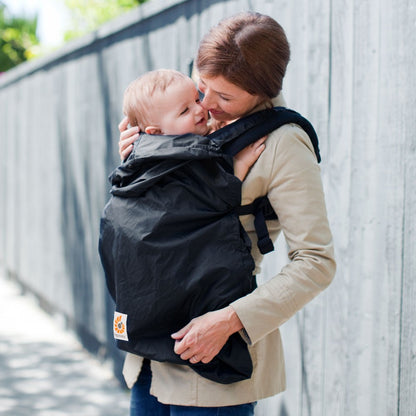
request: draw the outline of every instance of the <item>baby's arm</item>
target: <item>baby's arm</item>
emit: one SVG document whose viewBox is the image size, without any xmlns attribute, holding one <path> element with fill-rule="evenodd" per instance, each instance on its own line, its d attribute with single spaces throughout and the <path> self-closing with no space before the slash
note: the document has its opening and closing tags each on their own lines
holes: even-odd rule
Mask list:
<svg viewBox="0 0 416 416">
<path fill-rule="evenodd" d="M 248 172 L 251 167 L 257 160 L 266 147 L 264 143 L 268 136 L 265 136 L 260 139 L 246 147 L 234 156 L 234 175 L 242 181 L 244 180 Z"/>
</svg>

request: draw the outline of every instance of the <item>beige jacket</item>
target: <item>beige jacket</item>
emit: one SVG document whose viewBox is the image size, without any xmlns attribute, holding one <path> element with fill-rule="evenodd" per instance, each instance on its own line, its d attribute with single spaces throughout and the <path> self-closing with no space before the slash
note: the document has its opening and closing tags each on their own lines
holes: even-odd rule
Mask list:
<svg viewBox="0 0 416 416">
<path fill-rule="evenodd" d="M 335 273 L 335 265 L 331 232 L 328 223 L 319 167 L 309 137 L 298 125 L 284 125 L 270 134 L 266 142 L 266 149 L 251 169 L 243 184 L 242 193 L 242 204 L 248 204 L 258 197 L 267 194 L 279 220 L 267 222 L 272 240 L 276 240 L 280 232 L 284 233 L 289 249 L 290 263 L 272 278 L 253 292 L 231 304 L 246 329 L 240 333 L 248 342 L 254 368 L 252 377 L 248 380 L 226 385 L 216 383 L 201 377 L 187 366 L 151 361 L 152 379 L 151 392 L 161 403 L 194 406 L 226 406 L 251 402 L 277 394 L 285 389 L 285 378 L 284 359 L 279 327 L 313 298 L 329 285 Z M 132 387 L 140 371 L 143 358 L 127 353 L 123 371 L 127 386 Z M 256 275 L 260 272 L 262 257 L 257 248 L 252 216 L 243 216 L 241 220 L 253 243 L 252 254 L 256 263 Z M 277 99 L 274 104 L 282 104 Z"/>
</svg>

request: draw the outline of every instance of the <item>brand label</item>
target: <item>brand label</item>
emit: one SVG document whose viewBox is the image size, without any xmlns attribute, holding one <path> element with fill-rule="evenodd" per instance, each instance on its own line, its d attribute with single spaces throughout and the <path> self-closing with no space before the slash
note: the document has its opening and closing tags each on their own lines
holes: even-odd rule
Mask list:
<svg viewBox="0 0 416 416">
<path fill-rule="evenodd" d="M 113 326 L 114 338 L 119 340 L 128 341 L 127 326 L 127 315 L 116 311 L 114 313 L 114 322 Z"/>
</svg>

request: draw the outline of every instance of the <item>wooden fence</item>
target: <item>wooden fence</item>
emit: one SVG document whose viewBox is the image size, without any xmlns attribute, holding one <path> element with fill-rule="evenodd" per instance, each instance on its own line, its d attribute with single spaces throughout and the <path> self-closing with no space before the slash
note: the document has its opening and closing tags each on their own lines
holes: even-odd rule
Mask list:
<svg viewBox="0 0 416 416">
<path fill-rule="evenodd" d="M 130 81 L 145 71 L 158 67 L 175 68 L 187 73 L 201 36 L 222 17 L 250 9 L 271 15 L 285 27 L 292 49 L 292 58 L 284 86 L 284 93 L 289 106 L 311 119 L 319 134 L 323 159 L 322 171 L 330 220 L 335 240 L 338 269 L 334 282 L 326 291 L 282 327 L 287 366 L 288 389 L 285 393 L 258 403 L 256 414 L 267 416 L 283 415 L 369 416 L 416 415 L 416 265 L 415 261 L 416 175 L 416 5 L 410 0 L 345 1 L 341 0 L 187 0 L 152 0 L 139 8 L 45 58 L 22 65 L 0 77 L 0 183 L 2 194 L 0 205 L 0 264 L 3 270 L 40 298 L 44 306 L 65 316 L 86 346 L 98 355 L 110 353 L 119 375 L 120 354 L 114 349 L 110 325 L 113 306 L 108 298 L 97 253 L 97 238 L 100 213 L 108 197 L 107 175 L 118 162 L 117 143 L 123 89 Z M 279 241 L 280 251 L 265 258 L 262 279 L 267 279 L 286 261 L 284 241 Z"/>
</svg>

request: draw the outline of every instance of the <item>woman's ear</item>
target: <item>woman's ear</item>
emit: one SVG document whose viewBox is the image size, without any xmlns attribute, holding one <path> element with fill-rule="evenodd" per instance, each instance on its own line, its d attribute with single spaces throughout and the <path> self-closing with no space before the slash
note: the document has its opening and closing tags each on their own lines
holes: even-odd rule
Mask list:
<svg viewBox="0 0 416 416">
<path fill-rule="evenodd" d="M 162 134 L 161 128 L 153 126 L 149 126 L 145 128 L 145 133 L 150 135 L 154 134 L 154 135 L 158 134 Z"/>
</svg>

